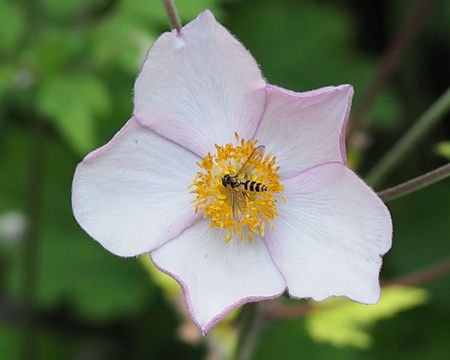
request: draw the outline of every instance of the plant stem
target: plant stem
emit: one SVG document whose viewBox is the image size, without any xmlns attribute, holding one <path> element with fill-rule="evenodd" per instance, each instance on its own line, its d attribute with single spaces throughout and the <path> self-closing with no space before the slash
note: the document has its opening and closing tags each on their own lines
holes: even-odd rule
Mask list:
<svg viewBox="0 0 450 360">
<path fill-rule="evenodd" d="M 397 166 L 400 162 L 417 144 L 446 113 L 450 108 L 450 86 L 422 115 L 416 122 L 394 146 L 374 167 L 369 173 L 366 179 L 369 184 L 375 187 Z"/>
<path fill-rule="evenodd" d="M 242 312 L 242 316 L 240 320 L 239 335 L 238 343 L 236 348 L 234 360 L 251 360 L 253 352 L 255 346 L 263 324 L 263 319 L 261 316 L 258 303 L 247 303 L 243 308 Z"/>
<path fill-rule="evenodd" d="M 378 92 L 385 82 L 388 79 L 410 41 L 419 29 L 421 23 L 436 0 L 419 0 L 411 14 L 404 23 L 402 27 L 398 32 L 386 51 L 381 61 L 381 63 L 375 76 L 365 93 L 350 122 L 346 133 L 350 135 L 353 131 L 362 125 L 365 113 L 375 98 Z"/>
<path fill-rule="evenodd" d="M 415 191 L 419 190 L 422 188 L 444 179 L 450 176 L 450 162 L 448 164 L 427 173 L 411 180 L 380 192 L 377 194 L 385 201 L 389 201 L 408 194 Z"/>
<path fill-rule="evenodd" d="M 171 27 L 177 30 L 179 34 L 181 30 L 181 22 L 175 5 L 173 0 L 162 0 L 166 10 L 169 20 Z"/>
<path fill-rule="evenodd" d="M 395 285 L 410 286 L 416 285 L 424 282 L 430 280 L 434 279 L 440 276 L 445 274 L 450 271 L 450 257 L 449 259 L 419 271 L 387 281 L 382 283 L 382 287 L 395 286 Z"/>
</svg>

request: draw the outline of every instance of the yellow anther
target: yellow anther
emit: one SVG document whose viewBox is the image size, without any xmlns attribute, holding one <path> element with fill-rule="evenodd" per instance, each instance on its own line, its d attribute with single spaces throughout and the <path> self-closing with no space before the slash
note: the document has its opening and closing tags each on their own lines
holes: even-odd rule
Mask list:
<svg viewBox="0 0 450 360">
<path fill-rule="evenodd" d="M 280 167 L 275 167 L 275 158 L 270 154 L 263 156 L 250 156 L 256 148 L 257 140 L 243 140 L 235 133 L 237 145 L 229 143 L 223 146 L 215 145 L 216 154 L 209 153 L 197 164 L 201 170 L 197 174 L 189 188 L 192 188 L 191 193 L 196 194 L 196 198 L 193 202 L 195 206 L 195 212 L 203 211 L 203 217 L 211 219 L 210 228 L 222 228 L 227 229 L 225 241 L 229 242 L 232 238 L 232 232 L 239 234 L 242 241 L 244 240 L 244 229 L 247 228 L 246 232 L 248 241 L 252 243 L 255 235 L 264 236 L 265 227 L 267 222 L 274 229 L 273 221 L 277 214 L 277 203 L 273 195 L 283 191 L 284 187 L 279 182 L 280 177 L 277 172 Z M 225 175 L 233 175 L 238 182 L 237 187 L 223 186 L 223 179 Z M 267 187 L 268 191 L 257 191 L 254 185 L 250 187 L 248 181 L 259 183 Z M 286 202 L 286 198 L 282 196 L 283 202 Z M 251 160 L 243 167 L 248 159 Z M 240 202 L 236 204 L 236 198 Z"/>
</svg>

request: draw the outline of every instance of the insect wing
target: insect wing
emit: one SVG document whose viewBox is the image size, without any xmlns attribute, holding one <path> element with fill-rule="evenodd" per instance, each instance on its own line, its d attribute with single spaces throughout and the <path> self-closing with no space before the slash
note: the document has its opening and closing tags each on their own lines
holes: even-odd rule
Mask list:
<svg viewBox="0 0 450 360">
<path fill-rule="evenodd" d="M 259 145 L 261 146 L 256 147 L 242 166 L 237 175 L 241 175 L 242 174 L 248 169 L 251 164 L 253 159 L 260 157 L 262 159 L 264 155 L 265 147 L 264 145 Z"/>
<path fill-rule="evenodd" d="M 234 218 L 238 223 L 242 220 L 245 215 L 245 210 L 247 206 L 246 197 L 246 196 L 245 192 L 241 190 L 237 190 L 233 189 L 231 194 L 233 219 Z"/>
</svg>

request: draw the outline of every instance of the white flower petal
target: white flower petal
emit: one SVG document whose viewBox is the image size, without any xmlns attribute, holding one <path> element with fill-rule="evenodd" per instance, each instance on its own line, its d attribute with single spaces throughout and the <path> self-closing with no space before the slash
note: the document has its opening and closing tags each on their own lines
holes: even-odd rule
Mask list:
<svg viewBox="0 0 450 360">
<path fill-rule="evenodd" d="M 266 144 L 266 152 L 275 155 L 280 166 L 279 174 L 283 177 L 289 177 L 297 175 L 303 170 L 325 162 L 335 161 L 346 162 L 345 145 L 344 139 L 346 122 L 348 118 L 353 91 L 351 85 L 344 85 L 336 87 L 328 87 L 304 93 L 297 93 L 269 85 L 267 89 L 267 100 L 266 109 L 258 129 L 254 137 L 262 144 Z"/>
<path fill-rule="evenodd" d="M 224 242 L 226 233 L 223 229 L 209 229 L 210 219 L 206 219 L 197 223 L 185 231 L 177 238 L 151 252 L 152 259 L 156 266 L 176 279 L 183 288 L 188 306 L 192 317 L 204 334 L 231 311 L 247 302 L 277 297 L 285 290 L 285 282 L 282 276 L 273 263 L 269 255 L 267 247 L 261 238 L 255 238 L 252 244 L 242 241 L 235 236 L 229 243 Z"/>
<path fill-rule="evenodd" d="M 195 221 L 194 207 L 191 203 L 193 197 L 188 188 L 195 175 L 195 162 L 199 160 L 194 154 L 162 138 L 143 126 L 136 120 L 132 118 L 108 144 L 88 155 L 78 166 L 73 180 L 72 201 L 74 215 L 83 229 L 108 250 L 119 256 L 132 256 L 149 251 L 164 242 L 175 237 Z"/>
<path fill-rule="evenodd" d="M 264 110 L 265 96 L 265 82 L 253 57 L 223 26 L 217 23 L 214 17 L 209 11 L 205 11 L 193 21 L 182 28 L 180 36 L 174 31 L 163 34 L 151 48 L 135 85 L 135 116 L 144 124 L 152 128 L 155 132 L 188 148 L 202 157 L 217 144 L 224 144 L 233 140 L 235 130 L 241 137 L 248 138 L 253 136 Z"/>
<path fill-rule="evenodd" d="M 328 163 L 312 168 L 295 177 L 285 181 L 285 193 L 288 204 L 279 206 L 279 217 L 275 223 L 275 231 L 266 231 L 266 240 L 273 259 L 285 277 L 290 295 L 298 298 L 309 297 L 319 301 L 331 296 L 344 296 L 363 303 L 372 304 L 378 301 L 380 293 L 378 278 L 382 260 L 380 255 L 385 254 L 391 246 L 392 226 L 390 215 L 386 207 L 377 195 L 360 179 L 350 170 L 340 163 Z"/>
</svg>

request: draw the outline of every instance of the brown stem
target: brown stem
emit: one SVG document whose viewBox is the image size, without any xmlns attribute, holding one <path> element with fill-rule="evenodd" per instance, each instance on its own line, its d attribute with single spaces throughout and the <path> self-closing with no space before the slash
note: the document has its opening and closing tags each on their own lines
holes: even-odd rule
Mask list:
<svg viewBox="0 0 450 360">
<path fill-rule="evenodd" d="M 162 0 L 166 10 L 169 20 L 171 27 L 177 30 L 178 34 L 181 30 L 181 22 L 175 5 L 173 0 Z"/>
<path fill-rule="evenodd" d="M 387 287 L 391 286 L 398 285 L 410 286 L 420 284 L 446 274 L 446 273 L 450 271 L 450 258 L 440 263 L 431 266 L 425 269 L 403 276 L 392 279 L 382 283 L 382 287 Z"/>
<path fill-rule="evenodd" d="M 366 177 L 366 182 L 374 188 L 386 178 L 408 155 L 430 131 L 445 115 L 450 109 L 450 85 L 443 94 L 437 99 L 433 103 L 414 123 L 397 142 L 374 166 L 369 172 Z"/>
<path fill-rule="evenodd" d="M 446 259 L 445 261 L 431 266 L 427 268 L 405 276 L 401 276 L 382 283 L 382 287 L 387 287 L 397 285 L 401 285 L 408 286 L 417 285 L 444 275 L 450 271 L 450 259 Z M 284 306 L 275 301 L 264 302 L 261 310 L 265 318 L 276 319 L 283 319 L 303 316 L 314 310 L 316 308 L 314 303 L 303 303 L 296 305 Z"/>
<path fill-rule="evenodd" d="M 423 175 L 393 187 L 377 193 L 385 201 L 389 201 L 425 187 L 450 176 L 450 163 L 447 164 Z"/>
<path fill-rule="evenodd" d="M 383 56 L 381 63 L 371 83 L 363 96 L 354 113 L 347 129 L 347 134 L 350 135 L 354 130 L 359 128 L 363 122 L 364 116 L 380 89 L 391 74 L 398 62 L 405 49 L 419 29 L 421 23 L 436 0 L 418 0 L 417 4 L 411 14 L 400 29 Z"/>
<path fill-rule="evenodd" d="M 272 300 L 264 304 L 263 310 L 265 317 L 273 319 L 283 319 L 287 318 L 300 317 L 305 315 L 314 310 L 315 306 L 311 303 L 302 303 L 295 305 L 284 306 L 276 302 L 276 300 Z"/>
</svg>

